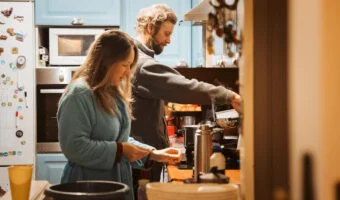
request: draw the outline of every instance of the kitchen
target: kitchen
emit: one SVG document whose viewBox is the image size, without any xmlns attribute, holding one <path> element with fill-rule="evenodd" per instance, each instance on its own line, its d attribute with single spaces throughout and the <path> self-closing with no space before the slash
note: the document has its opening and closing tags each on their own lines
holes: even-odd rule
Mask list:
<svg viewBox="0 0 340 200">
<path fill-rule="evenodd" d="M 339 97 L 335 92 L 337 84 L 336 79 L 338 61 L 334 60 L 339 41 L 335 36 L 339 33 L 339 29 L 334 28 L 335 20 L 332 16 L 333 10 L 339 7 L 339 3 L 330 1 L 306 2 L 303 6 L 297 2 L 290 2 L 290 29 L 291 42 L 289 47 L 285 46 L 287 40 L 276 40 L 275 46 L 270 46 L 268 35 L 272 34 L 272 37 L 287 37 L 278 26 L 275 33 L 271 32 L 263 21 L 273 25 L 277 22 L 285 24 L 287 19 L 287 11 L 283 9 L 286 5 L 286 1 L 274 5 L 267 2 L 244 1 L 244 62 L 245 68 L 240 67 L 240 92 L 244 99 L 244 129 L 243 133 L 245 158 L 241 163 L 241 169 L 244 173 L 242 180 L 244 195 L 248 199 L 269 199 L 268 195 L 274 195 L 276 190 L 279 195 L 283 191 L 288 191 L 292 199 L 302 199 L 301 167 L 300 158 L 305 148 L 315 154 L 316 162 L 314 186 L 318 199 L 335 199 L 334 186 L 339 176 L 337 169 L 339 162 L 335 156 L 328 156 L 336 152 L 336 144 L 339 144 L 336 134 L 339 129 L 334 115 L 339 107 L 335 104 Z M 171 56 L 175 55 L 191 62 L 190 66 L 194 66 L 199 58 L 190 59 L 190 57 L 199 57 L 198 53 L 188 54 L 188 48 L 193 45 L 190 39 L 174 35 L 175 42 L 165 49 L 164 55 L 172 55 L 161 61 L 173 66 L 177 63 Z M 271 91 L 279 91 L 283 88 L 272 79 L 270 72 L 282 74 L 288 69 L 285 64 L 287 57 L 281 57 L 282 51 L 270 52 L 271 48 L 283 50 L 289 48 L 289 74 L 286 80 L 276 79 L 279 83 L 284 85 L 289 84 L 287 90 L 282 92 L 292 98 L 283 102 L 274 98 L 283 94 L 271 93 L 267 91 L 269 83 L 273 83 Z M 113 19 L 120 21 L 120 27 L 133 35 L 132 21 L 136 19 L 131 15 L 113 17 Z M 267 54 L 279 55 L 271 59 L 285 59 L 283 63 L 283 69 L 277 68 L 272 69 L 265 59 Z M 33 94 L 29 90 L 35 91 L 35 86 L 24 85 L 27 90 L 27 104 L 34 105 Z M 272 147 L 279 146 L 285 141 L 283 147 L 289 148 L 290 156 L 289 160 L 287 151 L 283 156 L 272 157 L 281 151 Z M 122 12 L 129 8 L 129 13 L 136 13 L 138 9 L 127 3 L 131 1 L 122 1 Z M 28 77 L 35 77 L 34 73 L 30 76 L 23 76 L 21 72 L 28 69 L 29 60 L 26 60 L 26 67 L 17 71 L 23 81 Z M 254 49 L 267 43 L 267 52 L 260 54 Z M 271 132 L 275 132 L 275 137 L 282 138 L 289 132 L 289 141 L 272 138 Z M 280 167 L 273 169 L 270 162 L 282 164 L 283 172 Z M 179 16 L 183 16 L 191 7 L 190 2 Z M 201 41 L 199 34 L 194 34 L 196 46 Z M 283 123 L 278 131 L 273 122 Z M 52 163 L 64 162 L 61 158 L 56 157 Z M 266 178 L 260 176 L 267 173 L 272 170 L 272 175 Z M 327 176 L 322 179 L 322 171 L 327 168 Z M 187 26 L 180 26 L 176 30 L 185 29 L 191 29 Z M 323 44 L 318 43 L 320 37 L 325 39 Z M 308 71 L 304 70 L 299 66 L 309 66 Z M 308 43 L 303 39 L 305 35 L 309 35 Z M 202 49 L 197 47 L 191 49 L 198 52 Z M 24 119 L 35 119 L 25 114 Z M 327 132 L 327 137 L 322 137 L 321 132 Z M 278 18 L 269 18 L 274 21 L 268 21 L 268 16 L 274 16 Z M 298 15 L 301 12 L 308 12 L 305 16 Z M 275 109 L 280 109 L 279 113 L 272 113 Z M 306 88 L 311 87 L 317 89 L 312 91 Z M 327 102 L 320 96 L 327 96 Z M 266 10 L 267 3 L 272 9 Z M 280 16 L 275 15 L 278 11 L 282 12 Z M 274 116 L 273 121 L 269 121 L 270 116 Z M 291 177 L 289 181 L 281 177 Z M 313 14 L 312 9 L 320 11 Z M 70 6 L 66 6 L 62 9 L 70 9 Z M 19 126 L 25 122 L 19 120 Z M 175 9 L 176 5 L 168 4 Z M 261 141 L 259 140 L 257 135 L 261 135 Z M 272 193 L 264 192 L 269 189 Z M 294 57 L 297 53 L 301 57 Z M 308 106 L 304 102 L 313 104 Z M 256 110 L 261 108 L 262 113 Z M 31 125 L 35 122 L 26 122 Z M 311 138 L 305 141 L 304 137 Z M 319 4 L 326 6 L 321 8 Z M 323 76 L 319 77 L 319 71 Z M 26 93 L 20 93 L 24 97 Z M 262 100 L 268 100 L 265 104 Z M 301 116 L 301 112 L 307 114 Z M 268 108 L 267 104 L 273 106 Z M 321 23 L 320 20 L 328 23 Z M 142 2 L 147 4 L 147 0 Z"/>
</svg>

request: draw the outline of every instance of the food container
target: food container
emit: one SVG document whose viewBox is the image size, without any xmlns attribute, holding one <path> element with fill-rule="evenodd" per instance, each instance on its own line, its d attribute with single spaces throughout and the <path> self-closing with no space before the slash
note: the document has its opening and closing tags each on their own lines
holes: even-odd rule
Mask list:
<svg viewBox="0 0 340 200">
<path fill-rule="evenodd" d="M 225 130 L 225 134 L 223 135 L 237 135 L 238 132 L 237 131 L 239 123 L 239 116 L 238 112 L 234 109 L 229 109 L 231 110 L 227 110 L 216 112 L 216 123 Z"/>
<path fill-rule="evenodd" d="M 123 200 L 128 199 L 127 196 L 129 191 L 129 187 L 125 184 L 117 182 L 109 181 L 76 181 L 78 182 L 73 182 L 62 184 L 55 185 L 51 186 L 45 190 L 44 194 L 52 200 L 72 200 L 76 199 L 83 200 L 110 200 L 108 199 Z"/>
<path fill-rule="evenodd" d="M 149 183 L 146 187 L 148 200 L 186 200 L 190 199 L 199 200 L 205 200 L 209 199 L 214 200 L 238 200 L 238 186 L 233 184 L 187 184 L 165 183 L 159 183 L 153 182 L 155 183 Z"/>
</svg>

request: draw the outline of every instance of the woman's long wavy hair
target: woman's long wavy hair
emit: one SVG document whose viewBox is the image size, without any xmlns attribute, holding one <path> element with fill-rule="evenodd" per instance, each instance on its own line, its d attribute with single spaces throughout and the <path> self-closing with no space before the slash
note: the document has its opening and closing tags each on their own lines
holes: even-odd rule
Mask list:
<svg viewBox="0 0 340 200">
<path fill-rule="evenodd" d="M 117 114 L 117 98 L 119 97 L 126 103 L 128 112 L 131 118 L 133 118 L 131 108 L 131 104 L 133 100 L 131 94 L 131 86 L 132 88 L 131 78 L 135 70 L 135 66 L 138 59 L 138 50 L 134 43 L 133 39 L 127 34 L 119 30 L 107 30 L 97 38 L 91 46 L 85 61 L 83 65 L 75 72 L 70 84 L 77 80 L 81 79 L 86 81 L 92 90 L 99 106 L 108 113 L 114 116 Z M 127 59 L 132 49 L 134 52 L 134 60 L 130 67 L 130 71 L 131 73 L 122 80 L 119 86 L 112 86 L 112 79 L 111 75 L 115 63 Z"/>
</svg>

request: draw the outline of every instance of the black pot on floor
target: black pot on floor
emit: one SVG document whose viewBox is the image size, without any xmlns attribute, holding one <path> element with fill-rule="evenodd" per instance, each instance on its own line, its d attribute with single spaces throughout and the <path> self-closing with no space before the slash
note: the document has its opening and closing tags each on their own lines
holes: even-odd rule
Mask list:
<svg viewBox="0 0 340 200">
<path fill-rule="evenodd" d="M 49 199 L 58 200 L 72 200 L 76 199 L 83 200 L 81 199 L 92 200 L 105 200 L 111 199 L 120 200 L 125 200 L 127 196 L 130 189 L 127 185 L 122 183 L 110 181 L 78 181 L 69 183 L 54 185 L 46 189 L 44 193 L 46 197 L 49 197 Z"/>
</svg>

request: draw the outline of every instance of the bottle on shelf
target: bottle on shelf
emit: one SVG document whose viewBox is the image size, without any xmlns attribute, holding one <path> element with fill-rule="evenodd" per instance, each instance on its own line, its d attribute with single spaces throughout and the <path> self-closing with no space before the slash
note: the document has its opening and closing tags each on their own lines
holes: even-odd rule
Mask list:
<svg viewBox="0 0 340 200">
<path fill-rule="evenodd" d="M 138 181 L 138 200 L 147 200 L 146 189 L 146 184 L 150 182 L 149 181 L 148 179 L 141 179 L 139 180 Z"/>
<path fill-rule="evenodd" d="M 213 145 L 213 153 L 210 157 L 210 170 L 213 167 L 217 167 L 218 173 L 225 175 L 226 160 L 223 154 L 222 155 L 222 150 L 220 146 L 219 145 L 215 145 L 214 147 Z"/>
</svg>

